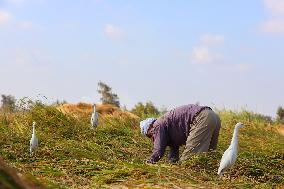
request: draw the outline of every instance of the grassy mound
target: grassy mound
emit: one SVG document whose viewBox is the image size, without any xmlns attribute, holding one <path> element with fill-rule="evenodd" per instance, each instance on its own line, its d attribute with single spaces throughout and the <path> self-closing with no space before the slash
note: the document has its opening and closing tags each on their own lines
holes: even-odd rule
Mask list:
<svg viewBox="0 0 284 189">
<path fill-rule="evenodd" d="M 3 160 L 1 158 L 0 160 L 0 188 L 3 189 L 31 189 L 29 188 L 38 189 L 43 189 L 47 188 L 43 185 L 32 176 L 30 175 L 23 175 L 18 173 L 16 169 L 11 168 L 5 164 Z"/>
<path fill-rule="evenodd" d="M 84 103 L 81 102 L 77 104 L 63 104 L 58 106 L 57 109 L 65 114 L 72 115 L 76 117 L 80 117 L 89 116 L 93 111 L 93 106 L 92 104 Z M 96 104 L 96 110 L 99 114 L 101 116 L 111 115 L 115 117 L 123 117 L 135 119 L 139 119 L 139 117 L 129 112 L 125 111 L 123 111 L 119 108 L 113 105 L 109 104 Z"/>
<path fill-rule="evenodd" d="M 157 188 L 254 188 L 284 188 L 284 137 L 277 132 L 276 127 L 260 116 L 247 112 L 238 113 L 227 111 L 219 112 L 222 122 L 222 127 L 220 133 L 218 150 L 212 153 L 195 155 L 187 161 L 172 165 L 164 158 L 156 165 L 145 165 L 143 161 L 151 155 L 152 145 L 150 140 L 141 136 L 138 125 L 140 120 L 124 114 L 107 114 L 100 117 L 99 126 L 96 131 L 91 130 L 90 117 L 91 109 L 84 114 L 70 114 L 60 111 L 56 107 L 37 104 L 26 111 L 8 114 L 0 113 L 0 154 L 11 166 L 15 167 L 22 173 L 28 173 L 34 176 L 48 188 Z M 240 152 L 234 168 L 226 173 L 222 179 L 217 178 L 217 171 L 222 154 L 229 144 L 231 139 L 234 125 L 237 121 L 242 121 L 246 127 L 240 130 L 239 137 Z M 39 140 L 39 149 L 34 157 L 29 157 L 29 142 L 32 130 L 32 120 L 37 122 L 36 130 Z"/>
</svg>

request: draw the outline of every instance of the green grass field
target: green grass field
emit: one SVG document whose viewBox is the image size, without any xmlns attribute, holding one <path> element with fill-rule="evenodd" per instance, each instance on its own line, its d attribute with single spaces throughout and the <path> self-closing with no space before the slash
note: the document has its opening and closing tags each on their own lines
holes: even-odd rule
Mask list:
<svg viewBox="0 0 284 189">
<path fill-rule="evenodd" d="M 139 121 L 132 118 L 113 117 L 109 116 L 100 119 L 99 126 L 95 132 L 90 127 L 89 116 L 76 117 L 65 115 L 52 106 L 36 105 L 29 111 L 0 114 L 0 155 L 8 164 L 30 178 L 34 177 L 49 188 L 182 188 L 284 188 L 284 137 L 276 132 L 275 125 L 267 122 L 260 116 L 245 111 L 240 113 L 225 111 L 219 111 L 222 123 L 217 151 L 211 153 L 195 155 L 187 161 L 173 165 L 167 162 L 167 152 L 161 161 L 154 165 L 146 165 L 143 161 L 151 155 L 152 145 L 150 139 L 140 136 Z M 223 153 L 230 143 L 234 126 L 239 121 L 243 122 L 246 127 L 239 131 L 239 156 L 233 169 L 225 173 L 222 179 L 217 178 L 217 170 Z M 32 131 L 32 121 L 36 121 L 37 125 L 36 129 L 39 140 L 39 148 L 35 157 L 29 157 L 29 142 Z"/>
</svg>

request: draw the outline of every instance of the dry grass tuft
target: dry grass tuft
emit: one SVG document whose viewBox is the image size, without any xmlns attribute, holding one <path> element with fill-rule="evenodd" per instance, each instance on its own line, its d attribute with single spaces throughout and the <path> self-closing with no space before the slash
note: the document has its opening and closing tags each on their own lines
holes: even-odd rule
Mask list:
<svg viewBox="0 0 284 189">
<path fill-rule="evenodd" d="M 64 104 L 57 107 L 57 109 L 65 114 L 68 114 L 75 115 L 75 117 L 82 116 L 90 116 L 93 111 L 93 105 L 91 104 L 81 102 L 77 104 Z M 110 115 L 116 117 L 128 118 L 137 119 L 138 121 L 139 117 L 127 111 L 124 111 L 117 107 L 113 105 L 109 104 L 96 104 L 96 109 L 98 113 L 102 116 Z"/>
<path fill-rule="evenodd" d="M 284 135 L 284 125 L 282 125 L 277 128 L 277 129 L 280 135 L 281 134 L 283 137 Z"/>
</svg>

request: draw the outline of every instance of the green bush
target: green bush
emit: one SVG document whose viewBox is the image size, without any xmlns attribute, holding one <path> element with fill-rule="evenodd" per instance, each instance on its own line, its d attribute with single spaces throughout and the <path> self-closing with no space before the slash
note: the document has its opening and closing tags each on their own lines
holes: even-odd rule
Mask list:
<svg viewBox="0 0 284 189">
<path fill-rule="evenodd" d="M 134 114 L 138 116 L 143 119 L 149 117 L 158 117 L 160 114 L 159 110 L 154 105 L 151 101 L 147 102 L 146 101 L 145 105 L 142 103 L 141 102 L 137 103 L 131 111 Z"/>
<path fill-rule="evenodd" d="M 280 106 L 279 108 L 278 106 L 277 113 L 277 121 L 283 124 L 284 122 L 284 108 Z"/>
</svg>

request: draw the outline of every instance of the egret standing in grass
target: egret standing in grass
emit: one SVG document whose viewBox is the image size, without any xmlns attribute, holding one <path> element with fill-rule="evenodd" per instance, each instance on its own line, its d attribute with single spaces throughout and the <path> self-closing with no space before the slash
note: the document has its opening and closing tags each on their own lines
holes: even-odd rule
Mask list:
<svg viewBox="0 0 284 189">
<path fill-rule="evenodd" d="M 35 128 L 36 122 L 33 122 L 33 127 L 32 138 L 30 140 L 30 155 L 32 156 L 35 152 L 38 146 L 38 137 L 37 139 Z"/>
<path fill-rule="evenodd" d="M 238 131 L 239 129 L 244 127 L 244 125 L 240 122 L 235 125 L 235 126 L 233 135 L 230 146 L 228 148 L 224 153 L 222 157 L 218 171 L 218 174 L 221 178 L 223 174 L 226 170 L 227 170 L 231 168 L 234 164 L 237 158 L 238 148 Z"/>
<path fill-rule="evenodd" d="M 91 124 L 93 129 L 97 129 L 96 128 L 98 125 L 98 114 L 96 110 L 96 104 L 94 104 L 93 107 L 93 112 L 91 116 Z"/>
</svg>

